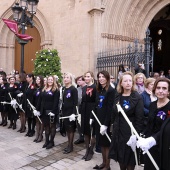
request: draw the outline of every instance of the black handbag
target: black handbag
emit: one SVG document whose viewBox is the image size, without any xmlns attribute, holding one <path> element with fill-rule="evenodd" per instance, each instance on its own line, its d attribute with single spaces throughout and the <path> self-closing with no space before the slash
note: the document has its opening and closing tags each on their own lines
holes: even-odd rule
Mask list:
<svg viewBox="0 0 170 170">
<path fill-rule="evenodd" d="M 45 110 L 45 114 L 48 115 L 49 115 L 50 112 L 52 112 L 52 110 Z"/>
</svg>

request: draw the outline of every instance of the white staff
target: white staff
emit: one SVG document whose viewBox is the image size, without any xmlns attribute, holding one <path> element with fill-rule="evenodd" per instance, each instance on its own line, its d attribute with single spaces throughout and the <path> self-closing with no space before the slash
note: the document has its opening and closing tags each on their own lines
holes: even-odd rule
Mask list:
<svg viewBox="0 0 170 170">
<path fill-rule="evenodd" d="M 78 115 L 72 114 L 69 116 L 61 117 L 58 119 L 65 119 L 69 118 L 71 122 L 72 121 L 75 121 L 75 117 L 79 116 Z"/>
<path fill-rule="evenodd" d="M 95 114 L 93 110 L 92 109 L 92 113 L 100 126 L 101 128 L 102 125 L 99 120 Z M 109 141 L 111 142 L 111 140 L 108 134 L 107 133 L 106 131 L 105 134 Z"/>
<path fill-rule="evenodd" d="M 77 120 L 80 126 L 81 126 L 81 114 L 79 114 L 78 107 L 79 106 L 76 106 L 77 114 Z"/>
<path fill-rule="evenodd" d="M 27 100 L 29 104 L 33 110 L 33 111 L 37 109 L 31 104 L 31 103 L 28 98 Z M 38 115 L 36 115 L 41 124 L 42 124 L 42 122 Z"/>
<path fill-rule="evenodd" d="M 133 125 L 131 121 L 130 123 L 130 121 L 122 108 L 119 103 L 115 105 L 117 105 L 118 112 L 121 112 L 126 121 L 135 135 L 136 135 L 137 139 L 140 139 L 140 137 Z M 159 168 L 152 156 L 148 150 L 146 152 L 148 156 L 153 164 L 155 166 L 156 170 L 159 170 Z"/>
<path fill-rule="evenodd" d="M 14 109 L 17 115 L 16 105 L 15 107 L 16 104 L 12 104 L 11 102 L 11 106 L 13 106 Z M 9 94 L 11 101 L 12 102 L 14 99 L 12 99 L 12 97 L 9 91 L 8 95 Z M 16 103 L 16 100 L 15 101 Z"/>
<path fill-rule="evenodd" d="M 21 110 L 25 113 L 25 112 L 21 106 L 22 105 L 18 105 L 20 104 L 16 101 L 16 99 L 12 99 L 12 97 L 10 93 L 9 94 L 10 98 L 13 100 L 15 100 L 16 103 Z M 16 109 L 15 107 L 14 109 Z"/>
<path fill-rule="evenodd" d="M 5 104 L 10 104 L 11 106 L 11 103 L 4 101 L 5 102 L 0 102 L 0 103 Z"/>
</svg>

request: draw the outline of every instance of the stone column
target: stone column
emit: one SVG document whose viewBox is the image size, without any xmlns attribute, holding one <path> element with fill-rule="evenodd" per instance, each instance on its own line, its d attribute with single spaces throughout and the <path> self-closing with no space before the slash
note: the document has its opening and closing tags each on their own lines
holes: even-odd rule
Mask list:
<svg viewBox="0 0 170 170">
<path fill-rule="evenodd" d="M 93 0 L 91 1 L 91 5 L 92 9 L 87 12 L 89 13 L 91 18 L 90 21 L 90 35 L 89 52 L 90 58 L 89 65 L 89 69 L 94 72 L 95 76 L 97 73 L 97 68 L 96 70 L 97 62 L 97 58 L 98 54 L 101 50 L 101 36 L 102 18 L 102 14 L 104 11 L 105 10 L 101 9 L 101 0 Z"/>
</svg>

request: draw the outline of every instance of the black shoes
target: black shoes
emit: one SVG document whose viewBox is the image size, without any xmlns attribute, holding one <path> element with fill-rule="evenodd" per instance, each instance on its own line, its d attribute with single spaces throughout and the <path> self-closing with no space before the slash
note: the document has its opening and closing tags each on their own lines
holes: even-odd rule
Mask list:
<svg viewBox="0 0 170 170">
<path fill-rule="evenodd" d="M 74 144 L 79 144 L 84 143 L 84 140 L 79 139 L 75 141 Z"/>
<path fill-rule="evenodd" d="M 7 126 L 7 122 L 4 122 L 3 126 Z"/>
<path fill-rule="evenodd" d="M 46 148 L 49 143 L 49 141 L 46 141 L 42 148 Z"/>
<path fill-rule="evenodd" d="M 43 135 L 37 139 L 36 143 L 38 143 L 42 141 L 43 139 Z"/>
<path fill-rule="evenodd" d="M 89 149 L 90 148 L 86 149 L 86 152 L 85 155 L 81 158 L 84 159 L 86 160 L 89 153 Z"/>
<path fill-rule="evenodd" d="M 64 150 L 63 154 L 68 154 L 72 152 L 73 150 L 73 146 L 71 147 L 66 148 L 68 149 L 64 148 L 67 150 Z"/>
<path fill-rule="evenodd" d="M 92 168 L 95 169 L 102 169 L 106 166 L 103 164 L 99 165 L 97 165 L 94 167 Z"/>
<path fill-rule="evenodd" d="M 94 154 L 93 149 L 94 148 L 90 147 L 88 154 L 85 160 L 86 161 L 87 161 L 91 160 Z"/>
<path fill-rule="evenodd" d="M 49 142 L 49 143 L 46 148 L 47 149 L 52 149 L 50 148 L 54 147 L 54 142 Z"/>
<path fill-rule="evenodd" d="M 4 123 L 4 122 L 3 120 L 0 124 L 1 127 Z"/>
</svg>

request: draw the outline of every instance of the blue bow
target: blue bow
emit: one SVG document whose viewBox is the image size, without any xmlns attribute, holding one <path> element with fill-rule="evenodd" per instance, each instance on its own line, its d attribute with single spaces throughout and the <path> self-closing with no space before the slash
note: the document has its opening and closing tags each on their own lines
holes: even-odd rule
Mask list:
<svg viewBox="0 0 170 170">
<path fill-rule="evenodd" d="M 71 96 L 71 91 L 69 89 L 67 92 L 66 98 L 70 98 Z"/>
<path fill-rule="evenodd" d="M 127 109 L 131 106 L 130 105 L 129 101 L 123 100 L 123 107 L 124 105 L 125 109 Z"/>
<path fill-rule="evenodd" d="M 40 91 L 37 91 L 36 95 L 37 97 L 40 93 Z"/>
<path fill-rule="evenodd" d="M 102 108 L 103 104 L 103 99 L 104 101 L 105 96 L 99 96 L 100 101 L 99 99 L 99 106 L 98 104 L 99 108 Z"/>
<path fill-rule="evenodd" d="M 166 116 L 166 113 L 162 111 L 160 111 L 157 113 L 157 117 L 160 117 L 160 119 L 165 120 Z"/>
</svg>

